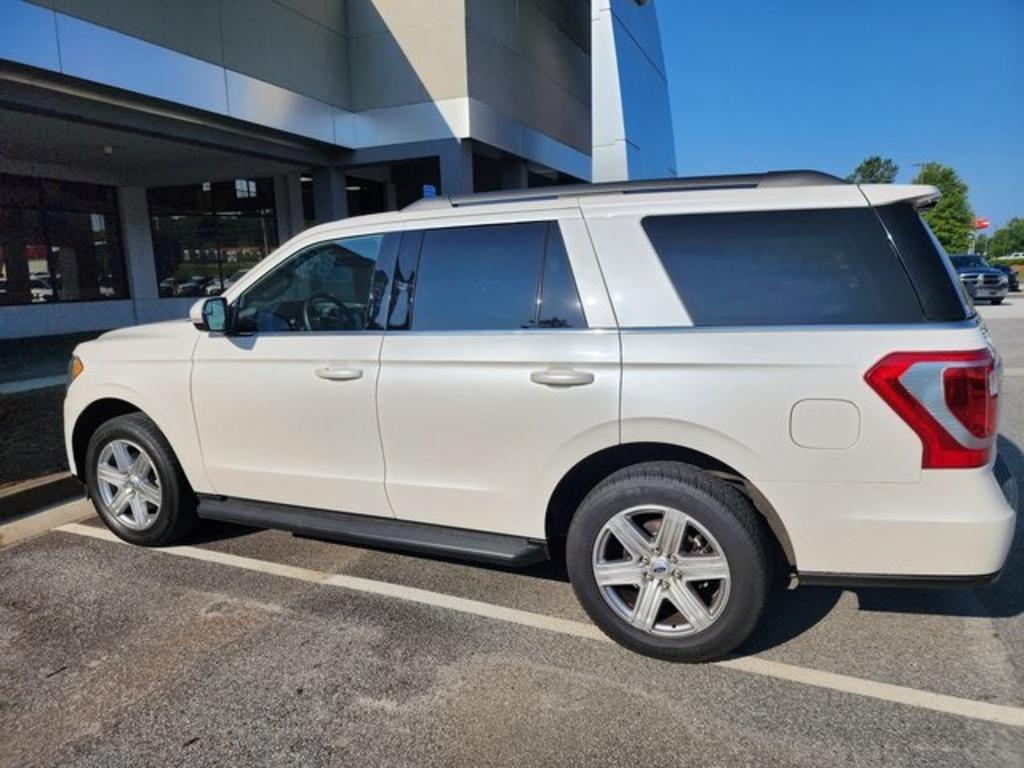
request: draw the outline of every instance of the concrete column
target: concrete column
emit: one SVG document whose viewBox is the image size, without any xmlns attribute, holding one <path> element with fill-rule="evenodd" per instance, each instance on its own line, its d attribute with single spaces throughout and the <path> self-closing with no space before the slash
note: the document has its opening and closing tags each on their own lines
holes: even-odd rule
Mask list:
<svg viewBox="0 0 1024 768">
<path fill-rule="evenodd" d="M 440 155 L 441 194 L 452 195 L 469 194 L 473 192 L 473 169 L 472 146 L 469 141 L 453 140 Z"/>
<path fill-rule="evenodd" d="M 279 245 L 299 233 L 305 228 L 304 214 L 302 204 L 301 175 L 296 173 L 278 175 L 274 177 L 275 211 Z"/>
<path fill-rule="evenodd" d="M 345 188 L 345 182 L 344 169 L 336 167 L 329 166 L 316 169 L 313 174 L 313 185 L 315 213 L 317 223 L 324 223 L 348 217 L 347 194 Z"/>
<path fill-rule="evenodd" d="M 503 189 L 525 189 L 528 185 L 528 168 L 527 163 L 523 158 L 507 155 L 502 159 L 501 170 L 501 183 Z"/>
<path fill-rule="evenodd" d="M 127 269 L 129 291 L 135 322 L 145 321 L 149 314 L 145 309 L 159 298 L 150 221 L 145 189 L 140 187 L 119 187 L 118 192 L 122 237 Z"/>
</svg>

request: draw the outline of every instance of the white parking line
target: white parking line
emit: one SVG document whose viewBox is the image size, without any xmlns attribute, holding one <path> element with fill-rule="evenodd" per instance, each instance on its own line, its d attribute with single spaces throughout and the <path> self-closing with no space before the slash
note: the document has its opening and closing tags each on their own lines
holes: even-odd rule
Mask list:
<svg viewBox="0 0 1024 768">
<path fill-rule="evenodd" d="M 312 583 L 337 587 L 465 613 L 586 639 L 607 642 L 611 641 L 593 625 L 406 586 L 340 574 L 333 574 L 189 546 L 173 546 L 153 551 Z M 719 667 L 761 676 L 978 720 L 1024 728 L 1024 708 L 983 702 L 797 666 L 755 657 L 744 657 L 714 663 Z M 124 543 L 108 530 L 74 523 L 54 529 L 63 532 L 118 543 Z"/>
</svg>

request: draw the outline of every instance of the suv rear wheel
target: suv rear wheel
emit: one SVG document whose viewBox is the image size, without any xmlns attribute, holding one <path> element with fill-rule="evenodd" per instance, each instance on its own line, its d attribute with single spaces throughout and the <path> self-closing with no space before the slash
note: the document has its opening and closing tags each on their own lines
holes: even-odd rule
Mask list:
<svg viewBox="0 0 1024 768">
<path fill-rule="evenodd" d="M 84 468 L 89 495 L 97 512 L 108 528 L 125 541 L 146 546 L 161 546 L 177 542 L 194 528 L 198 520 L 195 513 L 196 500 L 166 439 L 152 421 L 140 412 L 115 418 L 102 424 L 91 437 L 86 452 Z"/>
<path fill-rule="evenodd" d="M 672 462 L 649 462 L 623 469 L 604 480 L 584 499 L 572 521 L 567 540 L 566 564 L 577 596 L 592 619 L 608 636 L 630 649 L 654 657 L 674 661 L 697 662 L 720 658 L 747 639 L 762 615 L 770 587 L 770 553 L 760 516 L 743 493 L 700 469 Z"/>
</svg>

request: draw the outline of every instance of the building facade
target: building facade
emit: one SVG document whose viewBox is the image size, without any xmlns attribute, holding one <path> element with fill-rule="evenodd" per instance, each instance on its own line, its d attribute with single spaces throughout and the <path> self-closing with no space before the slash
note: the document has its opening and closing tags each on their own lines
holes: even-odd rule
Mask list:
<svg viewBox="0 0 1024 768">
<path fill-rule="evenodd" d="M 654 2 L 641 0 L 108 0 L 0 0 L 0 225 L 0 339 L 90 331 L 182 316 L 198 296 L 215 294 L 285 240 L 315 222 L 399 208 L 420 197 L 583 181 L 672 175 L 674 167 L 668 99 Z"/>
</svg>

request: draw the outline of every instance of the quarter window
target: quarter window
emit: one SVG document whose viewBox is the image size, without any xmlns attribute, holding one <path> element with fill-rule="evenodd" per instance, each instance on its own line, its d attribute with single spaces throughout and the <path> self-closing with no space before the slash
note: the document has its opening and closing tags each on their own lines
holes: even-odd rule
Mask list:
<svg viewBox="0 0 1024 768">
<path fill-rule="evenodd" d="M 910 278 L 873 211 L 865 208 L 660 216 L 643 219 L 644 228 L 695 326 L 920 322 L 926 318 Z"/>
<path fill-rule="evenodd" d="M 388 252 L 397 247 L 398 235 L 368 235 L 340 239 L 311 246 L 290 257 L 285 263 L 264 277 L 240 297 L 236 307 L 237 316 L 236 327 L 242 333 L 305 331 L 356 331 L 374 329 L 380 301 L 387 296 L 387 268 L 380 268 L 389 261 Z"/>
</svg>

